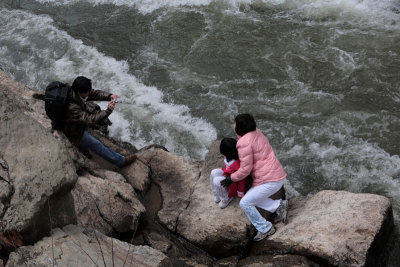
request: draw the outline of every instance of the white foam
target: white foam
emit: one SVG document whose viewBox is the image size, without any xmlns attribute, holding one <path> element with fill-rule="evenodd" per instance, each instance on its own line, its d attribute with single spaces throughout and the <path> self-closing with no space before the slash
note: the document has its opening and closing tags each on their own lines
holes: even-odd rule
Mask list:
<svg viewBox="0 0 400 267">
<path fill-rule="evenodd" d="M 296 190 L 295 189 L 290 182 L 289 178 L 284 181 L 284 186 L 286 197 L 286 198 L 290 199 L 291 198 L 299 197 L 300 195 L 300 193 Z"/>
<path fill-rule="evenodd" d="M 300 145 L 297 144 L 293 146 L 290 150 L 286 152 L 286 154 L 292 156 L 292 157 L 295 156 L 300 156 L 304 154 L 304 147 Z M 293 140 L 286 140 L 287 143 L 288 141 L 292 143 L 293 143 Z"/>
<path fill-rule="evenodd" d="M 298 172 L 297 161 L 302 162 L 308 160 L 315 169 L 315 178 L 320 177 L 321 185 L 328 189 L 343 189 L 354 192 L 367 192 L 381 194 L 390 198 L 394 207 L 394 215 L 396 220 L 400 220 L 400 201 L 397 197 L 400 193 L 400 155 L 392 155 L 387 152 L 378 143 L 369 141 L 365 138 L 359 137 L 363 132 L 370 132 L 374 136 L 384 136 L 385 132 L 389 132 L 388 123 L 394 118 L 381 114 L 354 112 L 342 112 L 325 121 L 317 122 L 311 127 L 303 126 L 299 129 L 298 136 L 287 137 L 280 147 L 285 146 L 284 150 L 279 150 L 280 158 L 293 163 L 286 167 L 288 173 L 294 175 Z M 302 187 L 301 180 L 292 177 L 291 182 L 295 188 Z M 276 126 L 279 132 L 283 131 L 280 127 L 293 127 L 292 125 L 286 126 Z"/>
<path fill-rule="evenodd" d="M 200 118 L 192 117 L 188 108 L 182 105 L 176 105 L 163 102 L 163 93 L 156 88 L 143 85 L 133 75 L 129 74 L 129 67 L 127 63 L 104 55 L 92 47 L 86 46 L 79 40 L 74 39 L 65 32 L 54 27 L 52 19 L 47 16 L 41 16 L 22 11 L 10 11 L 3 8 L 0 13 L 0 45 L 8 48 L 0 50 L 0 64 L 7 67 L 17 74 L 20 79 L 31 87 L 42 88 L 51 80 L 59 80 L 72 82 L 74 78 L 80 75 L 86 76 L 92 79 L 94 88 L 102 89 L 120 95 L 120 100 L 126 104 L 118 104 L 115 118 L 116 122 L 111 128 L 111 133 L 140 147 L 155 142 L 166 146 L 170 151 L 200 159 L 204 157 L 211 142 L 216 139 L 216 130 L 211 124 Z M 7 53 L 17 50 L 20 61 L 16 62 Z M 186 138 L 191 147 L 188 151 L 185 147 L 186 143 L 180 140 Z"/>
<path fill-rule="evenodd" d="M 219 8 L 224 9 L 232 15 L 242 16 L 240 9 L 242 4 L 248 4 L 261 5 L 282 11 L 288 12 L 288 14 L 278 12 L 275 16 L 293 19 L 297 16 L 310 21 L 322 19 L 326 24 L 348 22 L 356 24 L 361 27 L 377 26 L 387 28 L 400 28 L 400 14 L 399 16 L 400 4 L 395 0 L 56 0 L 36 0 L 37 2 L 55 5 L 72 5 L 82 3 L 88 3 L 93 5 L 110 4 L 117 6 L 125 6 L 135 8 L 143 14 L 151 13 L 161 8 L 198 7 L 210 5 L 212 3 L 218 3 Z M 250 15 L 249 19 L 256 19 Z"/>
<path fill-rule="evenodd" d="M 381 148 L 376 144 L 371 143 L 361 140 L 357 142 L 349 143 L 342 147 L 336 147 L 332 145 L 319 145 L 314 143 L 310 145 L 310 150 L 314 157 L 320 159 L 322 163 L 318 170 L 318 172 L 328 179 L 334 181 L 342 181 L 349 185 L 346 189 L 355 192 L 364 191 L 369 185 L 376 185 L 372 190 L 377 190 L 377 193 L 384 193 L 395 200 L 400 192 L 400 181 L 396 178 L 400 172 L 400 159 L 398 155 L 391 155 Z M 400 202 L 396 199 L 395 205 L 398 209 L 400 206 Z"/>
<path fill-rule="evenodd" d="M 44 3 L 50 3 L 56 5 L 70 5 L 82 2 L 87 2 L 94 5 L 111 4 L 117 6 L 123 6 L 134 7 L 138 9 L 141 13 L 145 14 L 150 13 L 158 9 L 165 7 L 195 6 L 209 5 L 214 0 L 56 0 L 58 1 L 52 0 L 36 0 L 37 2 Z"/>
<path fill-rule="evenodd" d="M 288 9 L 295 12 L 304 18 L 313 19 L 327 19 L 328 24 L 330 20 L 341 22 L 353 22 L 357 23 L 361 26 L 369 26 L 374 25 L 399 27 L 399 25 L 390 25 L 394 22 L 399 23 L 400 17 L 398 13 L 399 7 L 398 1 L 394 0 L 294 0 L 276 1 L 262 0 L 265 4 L 275 6 L 279 4 L 280 8 Z"/>
<path fill-rule="evenodd" d="M 334 51 L 338 54 L 338 60 L 334 61 L 334 64 L 336 68 L 341 70 L 348 75 L 355 69 L 356 69 L 356 63 L 354 59 L 352 54 L 342 50 L 336 47 L 330 47 L 329 49 L 333 50 Z"/>
</svg>

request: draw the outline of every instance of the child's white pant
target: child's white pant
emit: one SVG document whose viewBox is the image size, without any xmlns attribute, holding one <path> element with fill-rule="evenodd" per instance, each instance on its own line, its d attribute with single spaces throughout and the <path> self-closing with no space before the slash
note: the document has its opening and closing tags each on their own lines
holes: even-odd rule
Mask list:
<svg viewBox="0 0 400 267">
<path fill-rule="evenodd" d="M 211 171 L 210 178 L 210 183 L 211 189 L 214 194 L 214 196 L 219 198 L 221 201 L 226 202 L 228 201 L 228 190 L 219 183 L 227 177 L 223 176 L 223 172 L 221 168 L 218 169 L 215 169 Z"/>
<path fill-rule="evenodd" d="M 240 205 L 256 229 L 260 232 L 265 233 L 269 231 L 272 226 L 272 224 L 263 217 L 256 208 L 257 207 L 261 208 L 270 212 L 275 212 L 278 207 L 279 207 L 281 200 L 273 200 L 269 197 L 277 192 L 283 185 L 284 179 L 276 182 L 270 182 L 253 187 L 248 191 L 240 201 Z"/>
</svg>

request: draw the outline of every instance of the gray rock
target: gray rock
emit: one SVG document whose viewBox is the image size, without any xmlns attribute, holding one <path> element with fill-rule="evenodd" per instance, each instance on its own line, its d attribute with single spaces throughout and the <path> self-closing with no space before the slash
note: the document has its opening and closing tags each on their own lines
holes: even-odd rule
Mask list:
<svg viewBox="0 0 400 267">
<path fill-rule="evenodd" d="M 0 70 L 0 87 L 2 87 L 0 91 L 6 91 L 9 96 L 8 100 L 7 100 L 9 104 L 12 103 L 12 105 L 8 105 L 7 109 L 12 110 L 22 110 L 24 114 L 28 115 L 34 120 L 38 122 L 47 129 L 51 129 L 51 121 L 48 119 L 44 109 L 44 101 L 39 100 L 34 98 L 33 95 L 43 93 L 41 92 L 32 90 L 25 85 L 16 81 L 4 72 Z"/>
<path fill-rule="evenodd" d="M 130 187 L 126 184 L 126 180 L 125 179 L 120 173 L 108 170 L 109 169 L 104 169 L 99 168 L 91 170 L 91 175 L 101 179 L 111 181 L 109 182 L 123 183 L 124 185 Z"/>
<path fill-rule="evenodd" d="M 4 159 L 0 157 L 0 218 L 3 216 L 5 211 L 6 207 L 8 207 L 10 199 L 9 199 L 12 193 L 13 187 L 12 189 L 10 178 L 8 172 L 8 166 Z"/>
<path fill-rule="evenodd" d="M 89 174 L 81 175 L 72 192 L 78 224 L 84 227 L 95 229 L 107 235 L 112 235 L 113 231 L 124 233 L 130 231 L 136 231 L 140 218 L 145 211 L 145 209 L 141 203 L 137 198 L 136 194 L 131 186 L 125 182 L 124 178 L 119 174 L 114 172 L 103 170 L 100 176 L 106 178 L 100 178 Z M 101 171 L 97 170 L 98 174 Z"/>
<path fill-rule="evenodd" d="M 184 239 L 171 233 L 170 231 L 166 231 L 158 229 L 148 229 L 141 233 L 144 239 L 142 244 L 145 244 L 166 254 L 173 261 L 175 265 L 182 266 L 212 266 L 214 260 L 211 256 L 188 242 Z M 138 240 L 137 238 L 131 242 L 136 245 Z M 151 222 L 148 224 L 152 224 Z"/>
<path fill-rule="evenodd" d="M 297 255 L 267 255 L 263 256 L 258 256 L 250 257 L 240 260 L 236 266 L 239 267 L 278 267 L 276 266 L 283 267 L 315 267 L 319 265 L 307 259 L 306 257 Z"/>
<path fill-rule="evenodd" d="M 312 257 L 314 261 L 329 265 L 340 266 L 375 266 L 378 262 L 375 256 L 379 255 L 384 243 L 388 240 L 393 228 L 393 216 L 390 202 L 386 197 L 370 194 L 358 194 L 342 191 L 323 191 L 310 198 L 297 198 L 289 201 L 289 221 L 287 225 L 280 224 L 276 225 L 276 233 L 267 239 L 254 244 L 251 255 L 261 255 L 274 253 L 283 254 L 297 254 Z"/>
<path fill-rule="evenodd" d="M 147 234 L 146 235 L 146 239 L 150 246 L 164 253 L 168 253 L 169 250 L 174 247 L 174 244 L 172 242 L 162 235 L 156 232 L 151 232 Z"/>
<path fill-rule="evenodd" d="M 214 263 L 213 267 L 237 267 L 237 265 L 239 261 L 240 256 L 230 256 L 232 257 L 224 258 L 219 260 Z"/>
<path fill-rule="evenodd" d="M 8 172 L 8 165 L 5 160 L 1 157 L 0 158 L 0 180 L 4 181 L 8 183 L 10 183 L 10 180 Z"/>
<path fill-rule="evenodd" d="M 28 242 L 34 240 L 44 234 L 43 232 L 34 231 L 31 227 L 35 224 L 42 224 L 39 214 L 52 196 L 66 194 L 74 184 L 77 178 L 74 165 L 66 149 L 61 143 L 56 140 L 52 134 L 29 116 L 24 113 L 30 111 L 18 98 L 12 91 L 0 84 L 0 149 L 3 158 L 8 164 L 10 181 L 12 186 L 15 190 L 10 198 L 9 204 L 2 219 L 2 223 L 1 230 L 8 229 L 14 229 L 22 233 Z"/>
<path fill-rule="evenodd" d="M 156 266 L 165 267 L 173 266 L 169 258 L 162 253 L 154 249 L 147 246 L 134 246 L 124 242 L 111 238 L 107 237 L 99 232 L 91 230 L 85 230 L 72 224 L 63 228 L 62 230 L 58 228 L 54 229 L 52 236 L 44 238 L 32 246 L 21 247 L 11 254 L 7 263 L 6 267 L 33 266 L 41 267 L 54 266 L 72 267 L 81 266 L 96 266 L 100 267 L 105 266 Z"/>
<path fill-rule="evenodd" d="M 163 200 L 161 209 L 157 213 L 158 218 L 166 227 L 172 231 L 176 231 L 177 220 L 179 216 L 187 207 L 189 203 L 191 195 L 193 191 L 200 172 L 199 165 L 187 159 L 168 152 L 160 148 L 150 148 L 150 149 L 139 151 L 138 155 L 140 159 L 150 166 L 152 173 L 152 182 L 155 183 L 159 186 Z"/>
<path fill-rule="evenodd" d="M 212 266 L 214 259 L 208 254 L 202 250 L 190 243 L 185 239 L 172 232 L 164 227 L 161 227 L 157 219 L 157 213 L 162 205 L 162 200 L 159 187 L 153 183 L 143 199 L 143 203 L 146 209 L 146 213 L 143 219 L 140 229 L 132 239 L 130 243 L 137 245 L 148 245 L 166 254 L 173 262 L 175 266 Z"/>
<path fill-rule="evenodd" d="M 121 173 L 125 178 L 130 185 L 135 189 L 143 193 L 147 192 L 149 188 L 150 184 L 150 168 L 144 163 L 139 159 L 127 166 L 121 169 Z"/>
</svg>

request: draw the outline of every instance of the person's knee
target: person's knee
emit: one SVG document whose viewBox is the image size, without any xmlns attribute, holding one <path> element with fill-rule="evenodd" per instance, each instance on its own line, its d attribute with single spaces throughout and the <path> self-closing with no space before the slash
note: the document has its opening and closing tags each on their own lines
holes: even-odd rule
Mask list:
<svg viewBox="0 0 400 267">
<path fill-rule="evenodd" d="M 220 169 L 214 169 L 212 170 L 210 175 L 213 177 L 216 177 L 219 170 Z"/>
<path fill-rule="evenodd" d="M 228 190 L 226 188 L 221 185 L 221 181 L 219 180 L 214 180 L 213 182 L 215 187 L 220 189 L 221 190 L 225 190 L 223 191 Z"/>
<path fill-rule="evenodd" d="M 103 143 L 101 143 L 98 139 L 93 137 L 92 142 L 94 145 L 104 147 Z"/>
<path fill-rule="evenodd" d="M 102 146 L 102 143 L 100 141 L 89 134 L 86 134 L 85 138 L 82 138 L 81 143 L 82 145 L 91 146 Z"/>
<path fill-rule="evenodd" d="M 245 198 L 243 197 L 240 201 L 239 203 L 240 207 L 244 210 L 249 207 L 249 204 Z"/>
<path fill-rule="evenodd" d="M 213 180 L 215 176 L 214 174 L 214 170 L 212 170 L 210 174 L 210 179 Z"/>
</svg>

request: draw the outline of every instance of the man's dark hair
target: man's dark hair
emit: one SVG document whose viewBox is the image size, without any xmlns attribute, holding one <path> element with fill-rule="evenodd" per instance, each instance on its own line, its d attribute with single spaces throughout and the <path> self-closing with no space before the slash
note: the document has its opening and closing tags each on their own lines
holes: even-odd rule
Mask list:
<svg viewBox="0 0 400 267">
<path fill-rule="evenodd" d="M 235 139 L 231 138 L 223 138 L 220 144 L 220 153 L 224 155 L 227 159 L 229 161 L 233 159 L 239 160 L 238 152 L 236 146 L 237 141 Z"/>
<path fill-rule="evenodd" d="M 91 91 L 92 89 L 92 85 L 91 80 L 83 76 L 78 76 L 74 81 L 72 85 L 72 90 L 73 88 L 74 92 L 81 93 L 86 93 Z"/>
<path fill-rule="evenodd" d="M 243 136 L 249 132 L 255 131 L 256 129 L 256 123 L 252 115 L 248 114 L 240 114 L 236 116 L 235 120 L 234 120 L 236 125 L 235 130 L 236 134 L 240 135 L 238 136 Z"/>
</svg>

